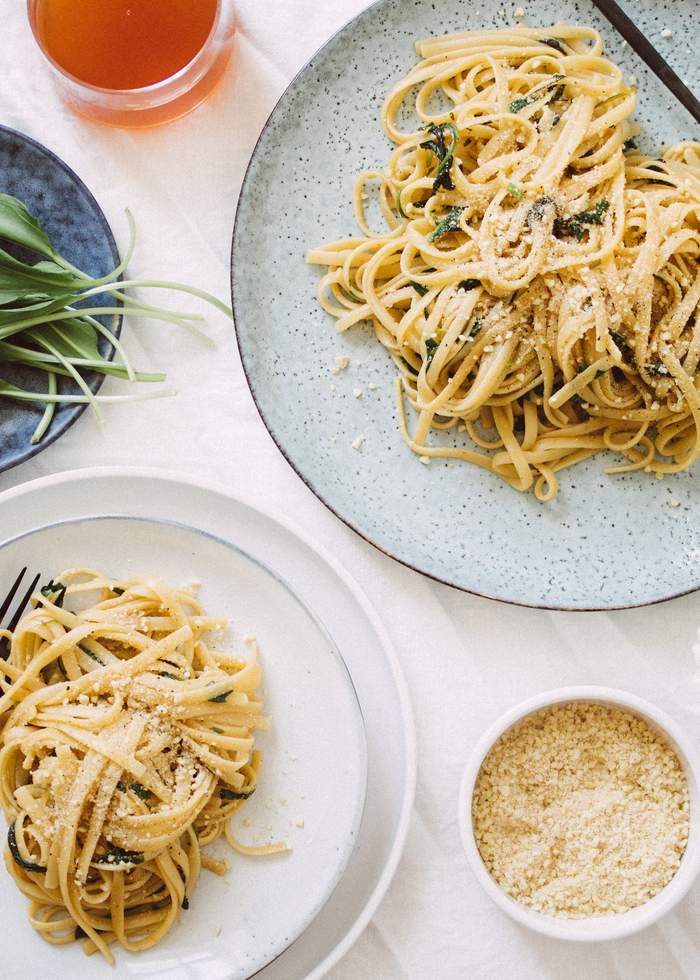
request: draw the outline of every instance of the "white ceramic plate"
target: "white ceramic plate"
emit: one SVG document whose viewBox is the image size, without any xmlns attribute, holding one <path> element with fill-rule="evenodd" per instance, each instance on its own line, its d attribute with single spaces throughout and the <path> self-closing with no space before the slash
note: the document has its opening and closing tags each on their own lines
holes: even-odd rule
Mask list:
<svg viewBox="0 0 700 980">
<path fill-rule="evenodd" d="M 72 564 L 89 564 L 121 574 L 152 571 L 176 583 L 199 578 L 206 609 L 231 616 L 234 637 L 253 631 L 258 635 L 265 672 L 266 700 L 275 728 L 261 738 L 265 761 L 260 789 L 245 811 L 253 827 L 240 829 L 245 839 L 286 838 L 294 846 L 293 854 L 267 860 L 232 857 L 232 869 L 224 880 L 206 874 L 179 926 L 155 949 L 134 957 L 117 950 L 119 975 L 176 979 L 204 976 L 209 980 L 232 980 L 256 973 L 268 978 L 321 976 L 352 942 L 374 910 L 392 874 L 403 842 L 413 789 L 412 735 L 402 684 L 364 597 L 290 530 L 225 495 L 146 471 L 96 470 L 40 480 L 0 496 L 0 554 L 0 585 L 25 564 L 51 575 Z M 86 959 L 78 947 L 56 948 L 43 943 L 27 923 L 25 900 L 4 875 L 0 876 L 0 913 L 8 929 L 22 940 L 6 950 L 2 975 L 8 979 L 69 974 L 78 979 L 114 976 L 113 971 L 94 957 Z M 369 722 L 366 742 L 362 716 L 382 721 Z"/>
<path fill-rule="evenodd" d="M 162 977 L 164 960 L 174 956 L 184 963 L 195 957 L 204 963 L 209 980 L 248 978 L 285 950 L 315 918 L 342 876 L 355 843 L 366 792 L 366 751 L 363 721 L 348 672 L 328 634 L 281 580 L 248 556 L 224 542 L 181 525 L 140 519 L 103 517 L 69 521 L 32 531 L 0 546 L 0 581 L 12 582 L 19 568 L 45 569 L 44 579 L 57 578 L 64 568 L 88 566 L 122 579 L 138 573 L 179 585 L 193 578 L 202 582 L 200 595 L 205 611 L 226 616 L 235 628 L 225 640 L 244 650 L 241 635 L 256 633 L 264 672 L 265 709 L 273 721 L 273 732 L 258 739 L 265 760 L 258 791 L 233 824 L 243 843 L 286 841 L 294 850 L 264 861 L 230 855 L 232 870 L 225 878 L 204 874 L 190 901 L 190 908 L 163 944 L 137 955 L 117 954 L 120 971 L 129 976 Z M 76 977 L 111 977 L 113 969 L 97 956 L 88 962 L 79 946 L 47 951 L 57 967 Z M 10 975 L 25 976 L 35 959 L 37 940 L 29 938 L 10 953 Z M 20 929 L 16 905 L 25 905 L 8 875 L 0 875 L 0 908 L 10 910 Z M 223 857 L 228 849 L 224 844 L 216 849 Z M 240 822 L 249 817 L 251 829 Z"/>
</svg>

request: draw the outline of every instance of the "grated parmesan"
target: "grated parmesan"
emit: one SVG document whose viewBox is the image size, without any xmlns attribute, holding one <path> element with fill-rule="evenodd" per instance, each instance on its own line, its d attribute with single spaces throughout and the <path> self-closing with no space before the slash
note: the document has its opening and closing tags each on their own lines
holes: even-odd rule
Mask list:
<svg viewBox="0 0 700 980">
<path fill-rule="evenodd" d="M 677 756 L 666 740 L 633 713 L 602 705 L 576 702 L 543 709 L 523 719 L 499 739 L 484 760 L 475 785 L 472 812 L 474 833 L 482 859 L 497 883 L 513 898 L 541 913 L 570 918 L 622 913 L 647 902 L 674 877 L 686 847 L 689 829 L 688 782 Z"/>
</svg>

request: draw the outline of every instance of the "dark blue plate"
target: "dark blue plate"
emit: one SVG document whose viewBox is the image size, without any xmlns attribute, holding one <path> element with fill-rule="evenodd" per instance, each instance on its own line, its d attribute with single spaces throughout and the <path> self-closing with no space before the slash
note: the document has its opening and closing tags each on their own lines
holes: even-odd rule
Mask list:
<svg viewBox="0 0 700 980">
<path fill-rule="evenodd" d="M 108 223 L 96 200 L 76 174 L 50 150 L 19 132 L 0 125 L 0 192 L 11 194 L 22 200 L 41 223 L 53 244 L 68 261 L 94 277 L 107 275 L 119 263 L 119 254 Z M 30 440 L 44 409 L 43 405 L 0 398 L 0 473 L 35 455 L 62 435 L 84 411 L 85 405 L 59 405 L 49 429 L 39 444 L 33 446 Z M 22 387 L 46 390 L 46 374 L 20 366 L 0 364 L 0 377 Z M 121 325 L 121 317 L 104 316 L 99 319 L 118 336 Z M 93 374 L 85 377 L 94 393 L 98 390 L 103 380 L 103 375 Z M 79 392 L 73 382 L 67 379 L 59 379 L 59 391 Z M 100 350 L 105 357 L 112 357 L 113 349 L 107 341 L 101 339 Z M 99 296 L 95 305 L 115 305 L 113 298 Z"/>
</svg>

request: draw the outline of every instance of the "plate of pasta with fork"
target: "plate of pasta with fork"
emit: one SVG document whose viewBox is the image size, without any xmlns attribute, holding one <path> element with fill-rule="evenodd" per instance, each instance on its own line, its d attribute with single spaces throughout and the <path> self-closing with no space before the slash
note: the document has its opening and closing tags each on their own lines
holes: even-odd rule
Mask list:
<svg viewBox="0 0 700 980">
<path fill-rule="evenodd" d="M 361 929 L 386 888 L 402 846 L 412 795 L 411 724 L 378 635 L 373 666 L 354 663 L 372 648 L 373 626 L 321 558 L 273 521 L 219 493 L 147 473 L 95 471 L 38 481 L 3 494 L 0 525 L 0 779 L 4 865 L 0 870 L 0 909 L 9 929 L 24 939 L 7 950 L 2 975 L 15 980 L 29 971 L 79 977 L 145 976 L 186 977 L 194 960 L 216 980 L 321 975 Z M 126 484 L 138 492 L 140 507 L 124 506 Z M 369 847 L 377 858 L 369 868 L 362 857 Z M 52 514 L 50 522 L 36 524 L 36 513 Z"/>
</svg>

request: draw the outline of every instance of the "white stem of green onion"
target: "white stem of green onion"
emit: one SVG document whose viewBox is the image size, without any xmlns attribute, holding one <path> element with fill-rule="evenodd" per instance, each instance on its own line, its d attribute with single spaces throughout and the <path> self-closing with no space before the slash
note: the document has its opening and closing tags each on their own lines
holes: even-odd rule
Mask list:
<svg viewBox="0 0 700 980">
<path fill-rule="evenodd" d="M 95 307 L 84 309 L 72 309 L 59 313 L 53 313 L 48 317 L 44 316 L 31 317 L 24 320 L 15 321 L 7 326 L 0 326 L 0 339 L 11 335 L 27 328 L 40 325 L 48 322 L 53 323 L 60 320 L 73 319 L 77 316 L 123 315 L 125 311 L 120 307 Z M 129 312 L 129 317 L 160 319 L 180 325 L 185 326 L 183 322 L 177 318 L 168 314 L 164 311 L 157 315 L 136 309 Z"/>
<path fill-rule="evenodd" d="M 52 421 L 55 414 L 56 406 L 56 402 L 47 402 L 42 417 L 33 434 L 31 440 L 31 444 L 35 445 L 39 443 L 43 437 Z M 57 381 L 55 372 L 51 371 L 48 375 L 48 395 L 55 396 L 57 392 Z"/>
<path fill-rule="evenodd" d="M 84 394 L 91 406 L 98 420 L 102 423 L 105 420 L 103 414 L 95 398 L 94 394 L 82 376 L 73 365 L 70 364 L 58 349 L 53 346 L 44 336 L 35 331 L 28 331 L 28 335 L 38 344 L 54 356 L 57 360 L 70 374 Z"/>
<path fill-rule="evenodd" d="M 69 404 L 86 404 L 90 401 L 85 395 L 69 395 L 61 393 L 54 395 L 47 393 L 26 391 L 18 389 L 5 389 L 0 381 L 0 396 L 22 401 L 34 401 L 42 403 Z M 93 396 L 98 403 L 105 404 L 147 400 L 164 397 L 174 397 L 178 392 L 173 389 L 159 389 L 161 390 L 125 395 L 104 396 L 104 395 Z"/>
</svg>

